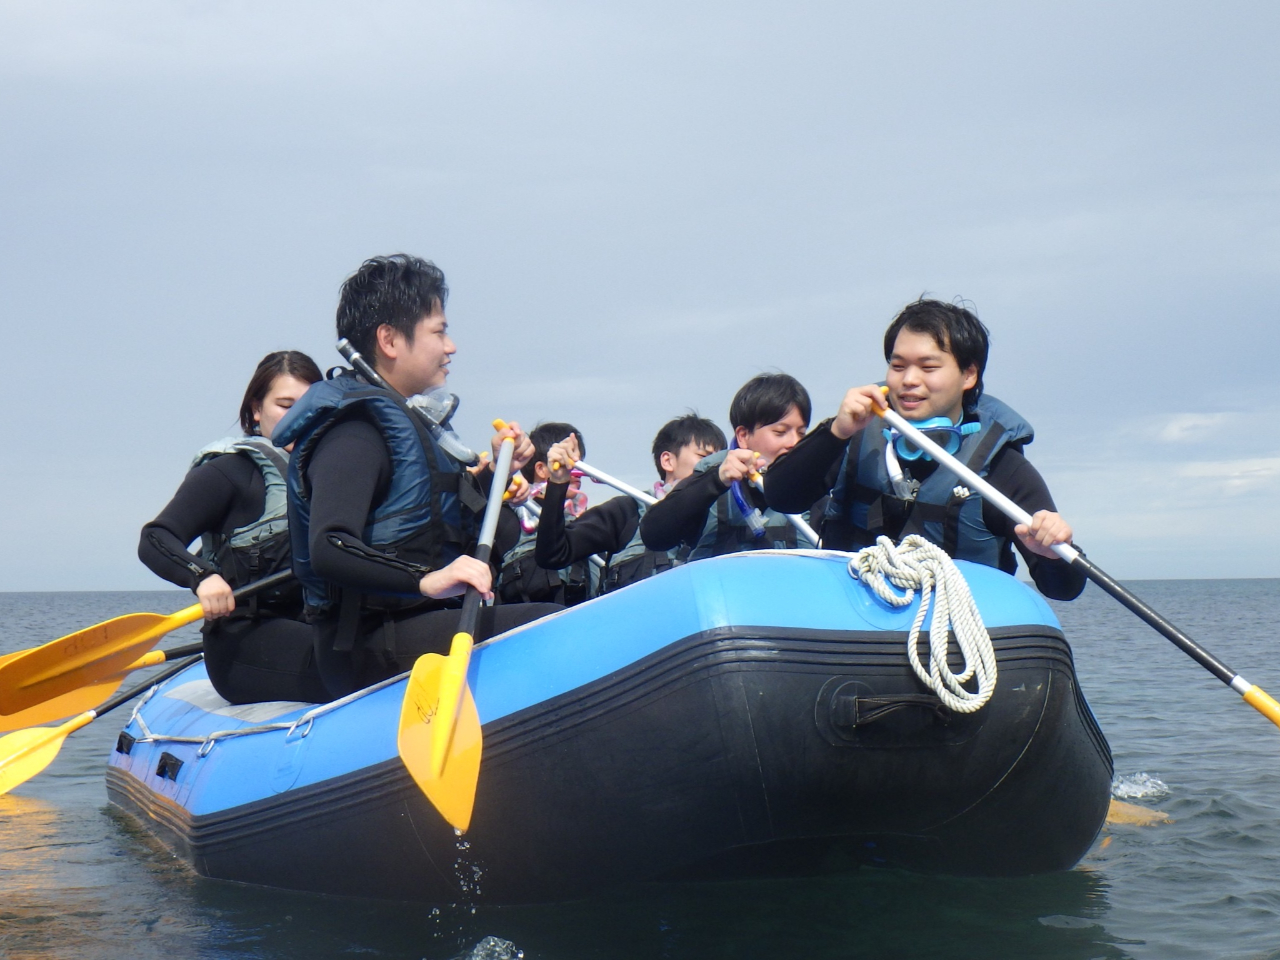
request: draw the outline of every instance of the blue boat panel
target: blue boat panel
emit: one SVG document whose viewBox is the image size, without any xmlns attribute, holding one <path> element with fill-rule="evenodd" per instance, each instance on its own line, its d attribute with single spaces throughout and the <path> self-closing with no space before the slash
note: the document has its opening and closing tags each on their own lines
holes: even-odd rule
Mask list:
<svg viewBox="0 0 1280 960">
<path fill-rule="evenodd" d="M 884 603 L 846 572 L 846 557 L 759 552 L 712 559 L 684 566 L 476 646 L 469 677 L 482 723 L 492 722 L 600 679 L 689 636 L 720 627 L 842 631 L 907 631 L 920 601 L 898 609 Z M 112 754 L 112 762 L 195 815 L 214 813 L 294 788 L 323 782 L 396 757 L 397 721 L 405 687 L 402 681 L 351 702 L 293 731 L 278 730 L 219 740 L 200 757 L 200 743 L 137 742 L 129 755 Z M 141 710 L 149 729 L 169 735 L 204 738 L 215 732 L 247 728 L 263 722 L 203 709 L 182 697 L 207 676 L 201 664 L 174 678 Z M 960 563 L 988 628 L 1058 623 L 1048 605 L 1029 587 L 990 567 Z M 157 777 L 156 768 L 164 751 L 183 761 L 175 779 Z M 272 717 L 271 722 L 292 722 L 310 709 L 303 704 Z M 141 727 L 134 721 L 125 730 L 134 737 L 144 736 Z"/>
</svg>

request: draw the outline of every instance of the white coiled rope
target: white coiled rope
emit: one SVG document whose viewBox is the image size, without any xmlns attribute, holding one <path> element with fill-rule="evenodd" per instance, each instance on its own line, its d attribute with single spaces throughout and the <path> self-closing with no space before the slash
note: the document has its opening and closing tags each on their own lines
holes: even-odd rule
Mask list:
<svg viewBox="0 0 1280 960">
<path fill-rule="evenodd" d="M 945 551 L 919 535 L 910 535 L 897 546 L 889 537 L 879 536 L 875 545 L 856 552 L 847 565 L 851 576 L 862 581 L 887 603 L 900 608 L 911 604 L 918 589 L 922 599 L 908 638 L 908 658 L 915 673 L 952 711 L 969 714 L 982 708 L 991 697 L 997 680 L 997 668 L 991 640 L 963 576 Z M 929 634 L 929 668 L 926 672 L 918 656 L 919 633 L 933 597 L 933 611 Z M 964 671 L 954 674 L 947 662 L 949 635 L 952 631 L 964 661 Z M 976 677 L 978 691 L 971 692 L 962 685 Z M 890 584 L 906 591 L 903 597 L 890 588 Z"/>
</svg>

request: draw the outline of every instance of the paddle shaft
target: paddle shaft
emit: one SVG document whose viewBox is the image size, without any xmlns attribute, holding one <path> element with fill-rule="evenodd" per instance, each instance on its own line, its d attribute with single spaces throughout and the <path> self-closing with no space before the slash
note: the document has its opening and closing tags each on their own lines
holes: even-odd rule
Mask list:
<svg viewBox="0 0 1280 960">
<path fill-rule="evenodd" d="M 139 695 L 148 689 L 173 677 L 201 659 L 201 654 L 196 655 L 180 661 L 154 675 L 146 681 L 109 699 L 91 712 L 97 718 Z M 187 648 L 178 648 L 170 652 L 175 654 Z"/>
<path fill-rule="evenodd" d="M 501 445 L 481 527 L 478 543 L 474 556 L 482 563 L 488 563 L 491 554 L 504 493 L 506 488 L 514 452 L 514 440 L 506 439 Z M 473 639 L 479 615 L 481 596 L 474 587 L 467 587 L 457 633 L 464 633 Z"/>
<path fill-rule="evenodd" d="M 1089 560 L 1070 544 L 1057 544 L 1052 548 L 1056 553 L 1163 636 L 1168 639 L 1280 727 L 1280 705 L 1259 688 L 1250 683 Z M 1031 515 L 954 457 L 892 409 L 875 410 L 897 430 L 927 452 L 934 460 L 950 469 L 968 486 L 975 489 L 1016 523 L 1029 526 L 1032 521 Z"/>
</svg>

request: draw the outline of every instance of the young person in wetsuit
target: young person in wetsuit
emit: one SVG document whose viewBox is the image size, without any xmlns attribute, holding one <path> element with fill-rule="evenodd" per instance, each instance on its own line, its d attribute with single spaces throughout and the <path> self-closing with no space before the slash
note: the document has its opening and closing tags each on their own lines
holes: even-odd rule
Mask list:
<svg viewBox="0 0 1280 960">
<path fill-rule="evenodd" d="M 550 602 L 571 606 L 587 601 L 598 592 L 598 574 L 588 561 L 589 554 L 552 568 L 544 568 L 535 560 L 536 530 L 523 532 L 518 543 L 504 555 L 497 592 L 504 603 Z M 528 434 L 535 450 L 533 457 L 522 469 L 523 478 L 531 484 L 530 497 L 544 515 L 551 510 L 557 512 L 563 525 L 566 512 L 571 521 L 587 509 L 587 497 L 581 492 L 579 479 L 575 478 L 566 486 L 553 493 L 548 484 L 550 476 L 548 452 L 556 442 L 565 437 L 572 437 L 580 449 L 585 449 L 585 442 L 576 427 L 564 422 L 541 423 Z"/>
<path fill-rule="evenodd" d="M 195 592 L 204 613 L 203 640 L 207 672 L 216 692 L 231 703 L 283 700 L 318 702 L 326 698 L 313 657 L 312 629 L 302 620 L 302 591 L 296 581 L 237 603 L 232 591 L 291 566 L 285 503 L 286 454 L 269 442 L 276 424 L 321 376 L 314 362 L 302 352 L 286 351 L 269 354 L 259 364 L 245 392 L 239 415 L 244 437 L 223 440 L 201 450 L 172 500 L 141 532 L 138 556 L 156 575 Z M 203 539 L 201 553 L 193 554 L 186 548 L 197 538 Z"/>
<path fill-rule="evenodd" d="M 771 510 L 751 481 L 752 476 L 797 444 L 808 426 L 812 408 L 808 392 L 794 377 L 781 373 L 756 376 L 737 392 L 730 407 L 730 418 L 734 433 L 734 448 L 704 457 L 694 468 L 692 475 L 676 485 L 665 498 L 647 510 L 639 525 L 645 547 L 659 552 L 687 545 L 690 561 L 744 550 L 790 548 L 802 545 L 791 523 L 784 514 Z"/>
<path fill-rule="evenodd" d="M 834 417 L 823 422 L 771 469 L 765 479 L 766 499 L 775 510 L 791 510 L 830 487 L 830 499 L 821 531 L 823 547 L 853 551 L 872 544 L 880 534 L 897 541 L 916 533 L 943 547 L 953 558 L 980 562 L 1013 573 L 1017 567 L 1012 548 L 1016 545 L 1040 591 L 1053 599 L 1072 600 L 1084 589 L 1085 576 L 1052 553 L 1052 545 L 1071 542 L 1072 529 L 1056 510 L 1044 480 L 1022 453 L 1035 434 L 1029 424 L 1006 404 L 984 393 L 982 379 L 988 356 L 988 331 L 972 312 L 956 305 L 923 299 L 907 306 L 892 322 L 883 337 L 888 403 L 1033 516 L 1030 526 L 1017 525 L 904 438 L 899 437 L 873 412 L 886 398 L 878 384 L 849 389 Z M 840 468 L 833 487 L 829 479 L 833 466 Z"/>
<path fill-rule="evenodd" d="M 537 531 L 535 556 L 539 566 L 549 569 L 561 568 L 595 554 L 606 558 L 602 592 L 608 592 L 664 571 L 680 562 L 679 550 L 655 551 L 646 548 L 638 530 L 648 507 L 623 494 L 585 511 L 572 523 L 566 523 L 563 509 L 556 508 L 572 493 L 576 479 L 570 466 L 583 457 L 575 436 L 571 434 L 551 447 L 545 458 L 551 465 L 544 506 Z M 654 491 L 660 500 L 678 482 L 688 477 L 702 458 L 726 448 L 724 434 L 712 421 L 690 414 L 666 423 L 656 436 L 652 448 L 655 465 L 662 480 Z"/>
<path fill-rule="evenodd" d="M 469 586 L 492 598 L 493 570 L 472 556 L 493 475 L 491 466 L 472 474 L 405 398 L 443 389 L 455 351 L 444 312 L 447 290 L 443 273 L 430 261 L 399 254 L 369 259 L 342 285 L 336 331 L 357 349 L 391 389 L 377 388 L 351 372 L 317 384 L 277 428 L 276 442 L 295 444 L 289 473 L 289 512 L 296 572 L 304 588 L 308 618 L 314 623 L 320 673 L 331 695 L 338 697 L 409 669 L 420 654 L 446 651 L 460 618 L 461 598 Z M 514 604 L 483 609 L 478 632 L 486 637 L 559 608 L 552 605 Z M 519 468 L 533 455 L 532 444 L 514 422 L 491 439 L 495 460 L 504 437 L 515 439 L 513 465 Z M 499 558 L 519 534 L 500 526 L 493 556 Z"/>
</svg>

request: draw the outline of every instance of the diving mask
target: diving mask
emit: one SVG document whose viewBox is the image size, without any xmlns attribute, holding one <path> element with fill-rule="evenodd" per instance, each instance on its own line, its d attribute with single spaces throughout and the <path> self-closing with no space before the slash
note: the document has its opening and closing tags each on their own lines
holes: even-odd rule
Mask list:
<svg viewBox="0 0 1280 960">
<path fill-rule="evenodd" d="M 952 455 L 959 451 L 964 437 L 979 432 L 982 424 L 975 422 L 971 422 L 953 425 L 948 417 L 936 417 L 912 425 Z M 904 460 L 912 461 L 922 458 L 931 459 L 928 453 L 918 446 L 910 439 L 892 428 L 885 428 L 883 432 L 886 439 L 891 442 L 898 457 Z"/>
</svg>

